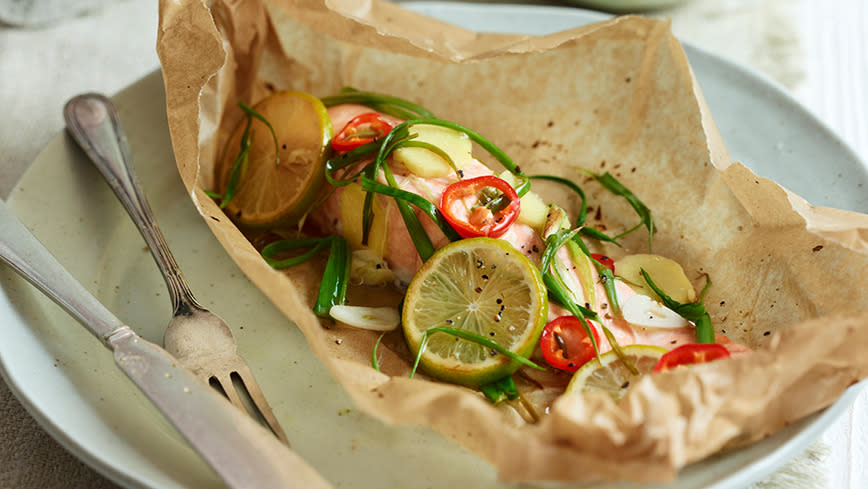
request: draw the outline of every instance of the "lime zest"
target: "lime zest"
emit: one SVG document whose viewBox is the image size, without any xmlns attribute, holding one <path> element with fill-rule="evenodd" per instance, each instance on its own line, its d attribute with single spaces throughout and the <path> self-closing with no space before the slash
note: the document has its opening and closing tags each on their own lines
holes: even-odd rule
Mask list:
<svg viewBox="0 0 868 489">
<path fill-rule="evenodd" d="M 436 333 L 445 333 L 463 339 L 467 340 L 492 349 L 505 356 L 526 366 L 540 370 L 547 370 L 532 361 L 507 349 L 495 342 L 478 334 L 454 328 L 444 327 L 437 327 L 426 330 L 423 334 L 421 342 L 410 373 L 408 378 L 413 378 L 416 371 L 421 360 L 422 355 L 427 347 L 430 336 Z"/>
</svg>

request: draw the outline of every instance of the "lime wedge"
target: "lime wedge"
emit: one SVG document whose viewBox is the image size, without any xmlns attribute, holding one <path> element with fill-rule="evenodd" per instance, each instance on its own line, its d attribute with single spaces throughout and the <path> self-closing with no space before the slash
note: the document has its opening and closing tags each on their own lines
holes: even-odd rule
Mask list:
<svg viewBox="0 0 868 489">
<path fill-rule="evenodd" d="M 465 331 L 487 338 L 515 354 L 527 357 L 533 352 L 545 323 L 548 305 L 546 293 L 539 270 L 531 261 L 505 241 L 491 238 L 474 238 L 454 242 L 438 250 L 416 274 L 409 286 L 404 304 L 402 319 L 405 338 L 415 357 L 426 330 L 444 326 Z M 502 354 L 474 342 L 439 332 L 431 335 L 421 359 L 420 367 L 432 377 L 455 383 L 476 386 L 492 382 L 512 373 L 519 367 L 518 363 Z"/>
<path fill-rule="evenodd" d="M 255 227 L 269 227 L 290 226 L 296 223 L 314 202 L 325 181 L 323 167 L 332 134 L 331 122 L 326 109 L 318 98 L 302 92 L 284 91 L 270 95 L 254 106 L 254 110 L 271 124 L 277 137 L 277 149 L 269 128 L 257 118 L 252 118 L 249 135 L 251 143 L 247 168 L 242 174 L 235 194 L 225 208 L 226 214 L 240 224 Z M 241 149 L 241 140 L 247 124 L 245 116 L 234 130 L 226 145 L 215 169 L 216 186 L 221 195 L 226 192 L 234 164 Z M 279 153 L 279 164 L 275 164 L 275 149 Z"/>
<path fill-rule="evenodd" d="M 639 372 L 638 376 L 633 374 L 624 364 L 612 350 L 602 354 L 599 359 L 595 358 L 588 362 L 576 371 L 565 392 L 603 392 L 608 394 L 616 401 L 623 397 L 629 387 L 642 376 L 653 372 L 654 367 L 658 361 L 668 350 L 657 346 L 647 345 L 629 345 L 622 348 L 624 354 L 635 366 Z"/>
</svg>

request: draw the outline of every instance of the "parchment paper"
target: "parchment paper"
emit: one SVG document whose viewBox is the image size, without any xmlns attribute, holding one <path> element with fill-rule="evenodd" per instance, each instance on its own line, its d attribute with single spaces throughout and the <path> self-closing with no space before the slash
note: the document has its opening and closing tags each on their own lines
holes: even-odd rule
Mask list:
<svg viewBox="0 0 868 489">
<path fill-rule="evenodd" d="M 624 17 L 543 37 L 471 33 L 377 1 L 251 0 L 161 1 L 158 46 L 166 85 L 169 125 L 179 172 L 197 207 L 226 250 L 258 287 L 303 331 L 311 347 L 364 411 L 386 422 L 428 425 L 495 465 L 504 480 L 610 480 L 659 481 L 674 478 L 679 468 L 726 447 L 758 440 L 791 422 L 830 405 L 845 389 L 868 374 L 868 215 L 811 206 L 791 193 L 730 160 L 682 50 L 665 21 Z M 213 164 L 227 133 L 240 118 L 235 101 L 256 102 L 270 91 L 289 88 L 326 96 L 345 86 L 389 93 L 419 102 L 440 116 L 473 128 L 503 148 L 525 171 L 555 173 L 584 182 L 578 168 L 612 172 L 652 209 L 658 229 L 653 252 L 677 258 L 693 280 L 708 272 L 715 282 L 706 301 L 717 331 L 758 350 L 749 356 L 643 378 L 618 405 L 603 395 L 563 396 L 538 424 L 523 424 L 470 389 L 419 379 L 409 380 L 399 341 L 387 342 L 381 358 L 384 374 L 370 368 L 370 353 L 376 334 L 324 327 L 309 310 L 320 276 L 314 265 L 277 272 L 268 267 L 244 236 L 202 190 L 211 188 Z M 588 184 L 589 198 L 601 211 L 602 222 L 609 230 L 630 228 L 637 218 L 623 202 Z M 636 233 L 624 242 L 626 251 L 647 252 L 647 237 Z M 575 212 L 575 202 L 562 196 L 555 198 Z M 557 195 L 555 187 L 540 187 L 546 196 Z M 745 119 L 745 130 L 763 131 Z"/>
</svg>

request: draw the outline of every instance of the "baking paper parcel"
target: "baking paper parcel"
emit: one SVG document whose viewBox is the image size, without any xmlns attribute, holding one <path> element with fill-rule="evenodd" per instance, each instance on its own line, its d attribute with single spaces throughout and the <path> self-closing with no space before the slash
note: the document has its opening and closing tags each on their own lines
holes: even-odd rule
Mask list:
<svg viewBox="0 0 868 489">
<path fill-rule="evenodd" d="M 850 386 L 868 374 L 868 215 L 817 207 L 730 160 L 682 49 L 664 21 L 627 16 L 543 37 L 473 33 L 406 11 L 393 4 L 359 0 L 161 0 L 158 47 L 166 86 L 170 130 L 179 172 L 202 216 L 230 255 L 258 287 L 303 331 L 311 347 L 363 411 L 388 423 L 427 424 L 495 466 L 503 480 L 670 480 L 682 466 L 724 449 L 757 440 L 833 403 Z M 325 97 L 346 86 L 396 95 L 419 103 L 444 118 L 474 129 L 502 148 L 527 173 L 555 173 L 582 182 L 610 232 L 630 228 L 638 219 L 629 207 L 588 180 L 579 170 L 610 171 L 651 208 L 657 228 L 652 252 L 678 259 L 699 290 L 706 274 L 714 281 L 705 301 L 717 331 L 756 350 L 751 355 L 641 379 L 618 404 L 602 394 L 561 396 L 536 423 L 525 422 L 510 408 L 495 407 L 474 390 L 408 376 L 408 355 L 397 332 L 380 347 L 381 373 L 371 367 L 371 351 L 378 334 L 322 324 L 310 310 L 322 272 L 312 265 L 276 272 L 204 192 L 213 188 L 213 167 L 228 133 L 242 118 L 236 101 L 256 102 L 273 90 L 294 89 Z M 637 232 L 625 239 L 623 252 L 648 252 L 648 236 Z M 553 186 L 537 187 L 576 214 L 577 202 Z M 763 131 L 745 118 L 745 130 Z"/>
</svg>

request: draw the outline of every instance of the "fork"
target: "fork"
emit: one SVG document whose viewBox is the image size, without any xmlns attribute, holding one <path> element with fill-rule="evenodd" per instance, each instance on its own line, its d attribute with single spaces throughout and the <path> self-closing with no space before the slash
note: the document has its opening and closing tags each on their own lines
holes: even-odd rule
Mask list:
<svg viewBox="0 0 868 489">
<path fill-rule="evenodd" d="M 186 368 L 190 370 L 200 379 L 218 389 L 236 406 L 264 422 L 281 441 L 288 445 L 288 441 L 245 360 L 237 354 L 236 342 L 230 329 L 222 319 L 202 306 L 195 298 L 181 272 L 154 218 L 146 198 L 135 177 L 128 145 L 116 108 L 107 97 L 89 92 L 70 99 L 64 108 L 67 130 L 104 177 L 142 234 L 166 282 L 173 307 L 173 314 L 164 336 L 164 347 Z M 252 406 L 246 406 L 239 391 L 252 402 Z"/>
</svg>

